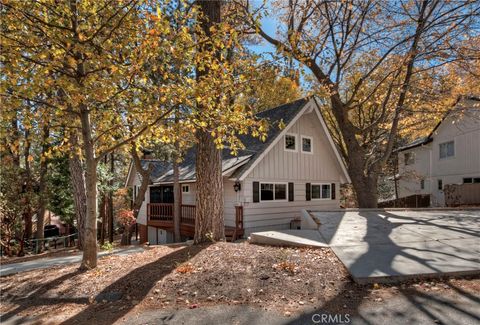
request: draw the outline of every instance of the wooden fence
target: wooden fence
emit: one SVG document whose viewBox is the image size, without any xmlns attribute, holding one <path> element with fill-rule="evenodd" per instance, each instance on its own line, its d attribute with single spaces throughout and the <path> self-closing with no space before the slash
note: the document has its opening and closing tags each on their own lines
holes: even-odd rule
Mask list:
<svg viewBox="0 0 480 325">
<path fill-rule="evenodd" d="M 449 184 L 444 186 L 445 204 L 447 207 L 466 206 L 480 206 L 480 183 L 472 183 L 468 184 Z"/>
<path fill-rule="evenodd" d="M 424 208 L 430 206 L 430 194 L 424 195 L 413 195 L 397 199 L 381 202 L 377 203 L 379 208 Z"/>
</svg>

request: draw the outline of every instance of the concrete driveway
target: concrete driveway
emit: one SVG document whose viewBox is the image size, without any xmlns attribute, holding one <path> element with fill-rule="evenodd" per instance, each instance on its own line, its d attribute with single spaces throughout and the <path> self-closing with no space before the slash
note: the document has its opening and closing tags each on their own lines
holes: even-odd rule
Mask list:
<svg viewBox="0 0 480 325">
<path fill-rule="evenodd" d="M 326 243 L 330 245 L 334 252 L 348 269 L 355 281 L 360 283 L 394 281 L 402 280 L 424 276 L 430 276 L 480 274 L 480 210 L 463 210 L 459 211 L 447 210 L 360 210 L 356 211 L 319 212 L 311 212 L 321 223 L 319 230 Z"/>
</svg>

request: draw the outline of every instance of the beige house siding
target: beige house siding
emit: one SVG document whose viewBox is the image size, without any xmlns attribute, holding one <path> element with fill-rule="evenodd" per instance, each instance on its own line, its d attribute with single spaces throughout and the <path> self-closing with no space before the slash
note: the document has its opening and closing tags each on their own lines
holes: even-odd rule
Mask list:
<svg viewBox="0 0 480 325">
<path fill-rule="evenodd" d="M 403 197 L 415 194 L 426 194 L 430 193 L 432 185 L 430 181 L 430 160 L 431 150 L 430 145 L 426 145 L 426 146 L 404 151 L 399 156 L 399 166 L 401 166 L 402 173 L 401 171 L 402 178 L 398 187 L 400 197 Z M 405 165 L 405 155 L 414 153 L 414 164 Z M 423 191 L 421 188 L 421 181 L 423 178 L 425 185 Z"/>
<path fill-rule="evenodd" d="M 225 222 L 224 220 L 226 226 L 235 226 L 235 206 L 239 204 L 240 192 L 236 193 L 234 190 L 234 184 L 236 183 L 224 177 L 224 212 Z"/>
<path fill-rule="evenodd" d="M 244 227 L 246 235 L 253 231 L 280 229 L 288 228 L 291 220 L 301 215 L 301 210 L 305 208 L 314 210 L 331 209 L 337 209 L 340 205 L 340 184 L 348 181 L 348 177 L 342 168 L 337 155 L 329 140 L 329 136 L 323 126 L 313 99 L 304 109 L 302 115 L 295 119 L 285 132 L 296 136 L 296 152 L 285 151 L 285 139 L 283 135 L 279 136 L 278 141 L 274 140 L 273 145 L 261 155 L 258 161 L 243 175 L 239 175 L 237 179 L 224 178 L 224 204 L 225 226 L 235 226 L 235 205 L 242 205 L 244 213 Z M 253 181 L 279 183 L 294 183 L 294 201 L 281 201 L 253 202 Z M 335 184 L 335 199 L 316 199 L 306 200 L 306 183 L 317 184 Z M 195 197 L 196 187 L 195 183 L 187 183 L 190 187 L 189 193 L 183 193 L 182 200 L 184 204 L 195 204 Z M 312 139 L 312 153 L 302 152 L 302 135 Z M 145 201 L 140 212 L 138 223 L 146 223 L 146 204 L 149 200 L 149 192 L 147 192 Z M 241 183 L 241 191 L 234 192 L 234 185 L 237 180 Z M 132 183 L 138 185 L 139 180 L 135 178 Z"/>
<path fill-rule="evenodd" d="M 443 121 L 433 135 L 433 141 L 425 146 L 413 148 L 407 151 L 403 151 L 399 153 L 399 172 L 402 177 L 399 183 L 400 197 L 421 193 L 431 193 L 431 206 L 445 206 L 443 190 L 438 190 L 438 180 L 442 180 L 443 185 L 452 184 L 463 184 L 463 178 L 470 177 L 480 177 L 480 110 L 469 110 L 462 114 L 449 116 Z M 454 140 L 454 156 L 441 159 L 439 151 L 440 144 Z M 406 177 L 414 172 L 425 176 L 425 191 L 419 192 L 419 181 Z M 413 165 L 405 166 L 404 159 L 405 152 L 415 152 L 418 161 Z"/>
<path fill-rule="evenodd" d="M 244 227 L 247 234 L 253 231 L 279 229 L 288 228 L 291 220 L 300 216 L 301 210 L 305 208 L 310 209 L 332 209 L 339 208 L 339 184 L 344 181 L 343 173 L 333 150 L 315 112 L 314 110 L 300 117 L 286 132 L 297 137 L 296 143 L 297 147 L 295 152 L 285 150 L 283 136 L 247 176 L 242 183 L 241 203 L 244 207 Z M 294 202 L 288 201 L 253 202 L 253 181 L 266 182 L 294 182 Z M 306 183 L 336 183 L 336 200 L 328 199 L 306 201 Z M 301 135 L 312 137 L 313 153 L 302 153 L 301 148 Z"/>
</svg>

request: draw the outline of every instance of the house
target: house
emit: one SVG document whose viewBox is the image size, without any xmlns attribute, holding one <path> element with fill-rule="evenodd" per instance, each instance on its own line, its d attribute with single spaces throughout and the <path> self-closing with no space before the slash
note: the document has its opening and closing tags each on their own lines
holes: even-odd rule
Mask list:
<svg viewBox="0 0 480 325">
<path fill-rule="evenodd" d="M 445 206 L 445 196 L 444 189 L 447 184 L 461 184 L 480 183 L 480 97 L 469 96 L 460 98 L 455 105 L 436 126 L 428 136 L 414 141 L 398 150 L 399 174 L 398 192 L 400 197 L 405 197 L 417 194 L 430 194 L 431 206 Z"/>
<path fill-rule="evenodd" d="M 225 215 L 226 235 L 233 239 L 239 238 L 255 231 L 282 229 L 290 228 L 291 221 L 300 217 L 301 209 L 328 209 L 339 208 L 339 185 L 350 181 L 346 168 L 328 131 L 315 97 L 301 99 L 260 113 L 257 117 L 267 119 L 270 125 L 266 141 L 247 135 L 239 137 L 246 148 L 234 156 L 227 150 L 223 150 L 224 207 Z M 160 160 L 144 159 L 142 165 L 154 164 L 151 182 L 137 220 L 141 241 L 148 241 L 152 243 L 172 242 L 173 186 L 173 172 L 170 164 Z M 192 237 L 194 233 L 195 199 L 196 186 L 195 179 L 195 147 L 187 152 L 180 166 L 181 200 L 182 204 L 181 231 L 185 237 Z M 131 165 L 127 178 L 126 185 L 132 187 L 135 196 L 141 180 Z"/>
</svg>

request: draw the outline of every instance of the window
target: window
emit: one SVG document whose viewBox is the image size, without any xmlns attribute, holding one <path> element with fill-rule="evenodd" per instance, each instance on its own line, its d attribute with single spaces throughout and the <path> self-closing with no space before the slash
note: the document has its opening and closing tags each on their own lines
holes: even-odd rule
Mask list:
<svg viewBox="0 0 480 325">
<path fill-rule="evenodd" d="M 296 135 L 288 134 L 286 135 L 285 136 L 285 150 L 292 151 L 296 151 Z"/>
<path fill-rule="evenodd" d="M 443 190 L 443 183 L 442 179 L 438 179 L 437 183 L 438 187 L 438 190 Z"/>
<path fill-rule="evenodd" d="M 415 156 L 413 152 L 408 152 L 404 154 L 405 165 L 411 165 L 415 163 Z"/>
<path fill-rule="evenodd" d="M 189 185 L 183 185 L 182 188 L 182 193 L 189 193 Z"/>
<path fill-rule="evenodd" d="M 420 186 L 421 190 L 424 190 L 425 188 L 425 180 L 423 179 L 421 180 L 420 181 Z"/>
<path fill-rule="evenodd" d="M 476 178 L 477 177 L 473 178 L 463 178 L 463 182 L 464 184 L 471 183 L 480 183 L 480 178 Z"/>
<path fill-rule="evenodd" d="M 302 152 L 305 153 L 312 153 L 312 137 L 302 136 Z"/>
<path fill-rule="evenodd" d="M 331 197 L 331 185 L 329 184 L 312 184 L 311 187 L 311 198 L 314 199 L 330 199 Z"/>
<path fill-rule="evenodd" d="M 260 186 L 260 200 L 263 201 L 271 201 L 275 200 L 278 201 L 286 200 L 287 198 L 287 184 L 285 183 L 261 183 Z"/>
<path fill-rule="evenodd" d="M 442 159 L 453 157 L 455 154 L 454 145 L 454 141 L 450 141 L 448 142 L 447 142 L 439 144 L 439 158 Z"/>
</svg>

